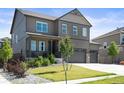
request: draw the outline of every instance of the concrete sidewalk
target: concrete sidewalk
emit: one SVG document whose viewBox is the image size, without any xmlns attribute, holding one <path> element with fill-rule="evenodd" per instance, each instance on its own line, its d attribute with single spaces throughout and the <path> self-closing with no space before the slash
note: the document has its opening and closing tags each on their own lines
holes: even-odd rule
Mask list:
<svg viewBox="0 0 124 93">
<path fill-rule="evenodd" d="M 12 84 L 7 80 L 1 75 L 0 76 L 0 84 Z"/>
<path fill-rule="evenodd" d="M 88 63 L 90 64 L 86 63 L 84 64 L 80 63 L 82 64 L 73 64 L 75 65 L 83 67 L 94 70 L 105 72 L 110 73 L 114 73 L 118 75 L 124 75 L 124 65 L 108 64 L 98 64 Z"/>
<path fill-rule="evenodd" d="M 103 76 L 99 77 L 87 78 L 74 80 L 68 80 L 68 84 L 79 84 L 85 82 L 94 81 L 103 79 L 115 77 L 120 76 L 118 75 L 112 75 L 108 76 Z M 65 81 L 61 81 L 59 82 L 52 82 L 52 84 L 65 84 Z"/>
</svg>

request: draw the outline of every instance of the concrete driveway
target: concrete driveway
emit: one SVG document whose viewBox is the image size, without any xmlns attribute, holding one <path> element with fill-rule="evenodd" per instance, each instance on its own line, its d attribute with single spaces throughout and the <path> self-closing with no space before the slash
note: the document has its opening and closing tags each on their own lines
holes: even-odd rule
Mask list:
<svg viewBox="0 0 124 93">
<path fill-rule="evenodd" d="M 78 63 L 80 64 L 77 63 L 75 64 L 73 65 L 75 65 L 87 68 L 99 71 L 111 73 L 114 73 L 118 75 L 124 75 L 124 65 L 120 65 L 110 64 L 98 64 L 88 63 L 90 64 L 86 63 L 85 64 L 83 63 Z"/>
</svg>

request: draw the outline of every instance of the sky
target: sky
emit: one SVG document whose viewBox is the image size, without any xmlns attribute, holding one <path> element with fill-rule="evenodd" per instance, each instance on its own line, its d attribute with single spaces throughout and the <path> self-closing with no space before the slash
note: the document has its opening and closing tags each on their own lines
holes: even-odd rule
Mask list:
<svg viewBox="0 0 124 93">
<path fill-rule="evenodd" d="M 104 34 L 113 30 L 117 28 L 118 27 L 123 27 L 124 25 L 124 9 L 122 8 L 78 8 L 80 11 L 85 17 L 92 25 L 90 32 L 90 35 L 91 39 L 92 39 L 100 35 Z M 0 38 L 6 37 L 10 37 L 10 31 L 13 18 L 14 12 L 15 9 L 13 8 L 0 8 Z M 28 8 L 24 10 L 29 10 L 31 11 L 45 14 L 57 17 L 61 16 L 66 13 L 72 10 L 74 8 Z"/>
</svg>

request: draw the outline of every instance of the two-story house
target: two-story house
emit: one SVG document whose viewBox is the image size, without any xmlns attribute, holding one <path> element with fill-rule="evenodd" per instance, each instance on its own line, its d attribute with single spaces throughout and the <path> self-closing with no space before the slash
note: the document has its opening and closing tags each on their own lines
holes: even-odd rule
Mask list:
<svg viewBox="0 0 124 93">
<path fill-rule="evenodd" d="M 122 60 L 124 60 L 124 27 L 120 27 L 122 28 L 118 28 L 112 31 L 110 31 L 110 32 L 100 36 L 93 39 L 93 41 L 101 44 L 99 52 L 100 57 L 99 55 L 99 62 L 104 63 L 109 63 L 113 62 L 111 61 L 111 57 L 109 55 L 108 57 L 107 49 L 109 45 L 110 45 L 112 41 L 117 42 L 115 43 L 119 46 L 120 50 L 120 54 L 115 58 L 115 63 L 118 63 Z"/>
<path fill-rule="evenodd" d="M 92 25 L 88 22 L 88 21 L 81 13 L 78 9 L 75 9 L 65 14 L 58 18 L 42 14 L 36 13 L 30 11 L 19 9 L 15 9 L 15 12 L 11 29 L 12 43 L 12 47 L 15 55 L 16 54 L 21 53 L 26 57 L 34 57 L 40 55 L 45 55 L 49 53 L 53 53 L 56 57 L 61 57 L 59 47 L 60 49 L 59 42 L 62 37 L 66 36 L 66 35 L 70 36 L 74 47 L 74 53 L 70 59 L 70 62 L 83 62 L 81 63 L 91 62 L 93 63 L 98 62 L 98 54 L 99 44 L 95 43 L 90 43 L 90 29 Z"/>
</svg>

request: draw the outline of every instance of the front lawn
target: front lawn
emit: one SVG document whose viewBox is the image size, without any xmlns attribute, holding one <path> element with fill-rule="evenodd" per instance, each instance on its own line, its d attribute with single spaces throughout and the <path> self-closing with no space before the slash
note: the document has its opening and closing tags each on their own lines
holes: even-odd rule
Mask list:
<svg viewBox="0 0 124 93">
<path fill-rule="evenodd" d="M 52 66 L 42 67 L 31 69 L 30 68 L 28 72 L 30 73 L 38 76 L 41 77 L 54 81 L 63 81 L 64 79 L 64 73 L 63 66 L 61 65 L 56 65 Z M 112 75 L 112 73 L 107 73 L 98 71 L 92 70 L 85 68 L 77 66 L 75 66 L 73 65 L 71 70 L 67 71 L 68 75 L 68 80 L 79 79 L 83 78 L 87 78 L 101 76 Z"/>
<path fill-rule="evenodd" d="M 95 81 L 85 82 L 81 84 L 124 84 L 124 76 L 119 76 L 117 77 L 116 77 L 105 79 Z"/>
</svg>

